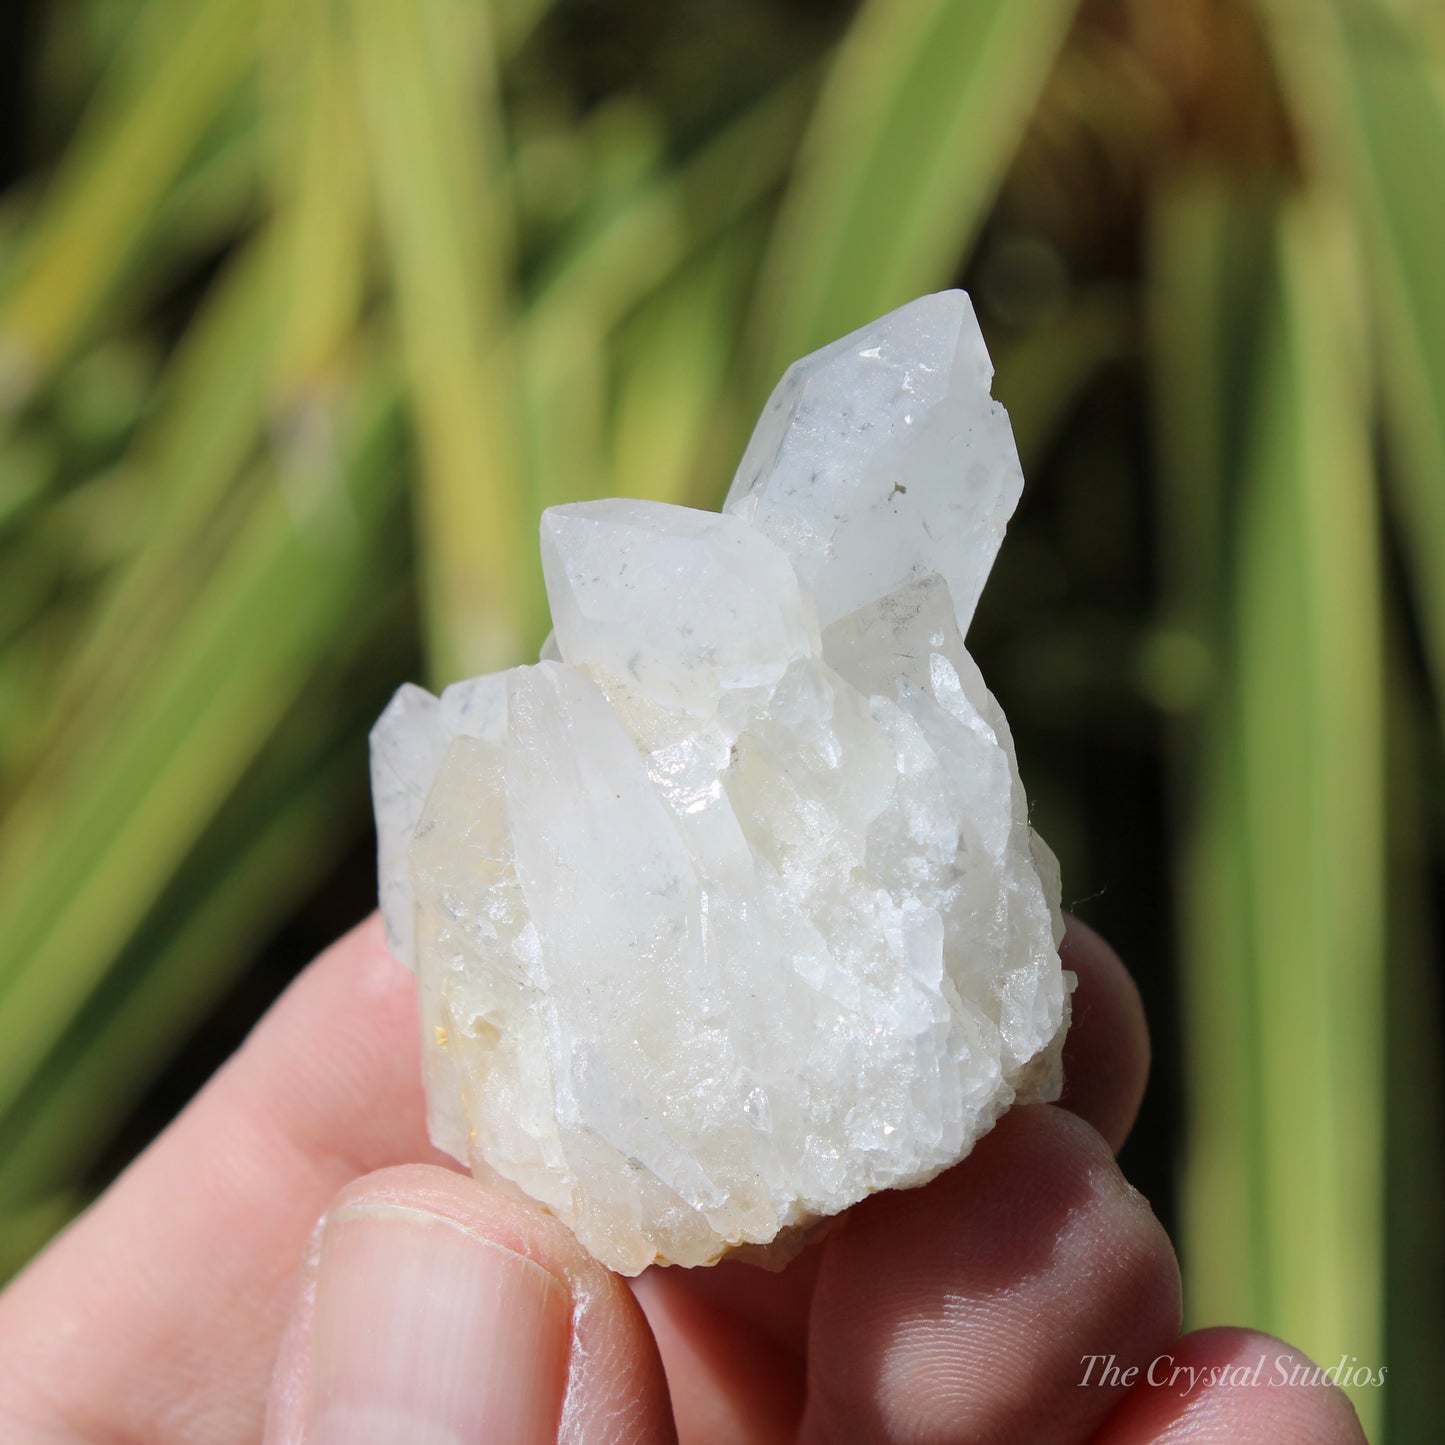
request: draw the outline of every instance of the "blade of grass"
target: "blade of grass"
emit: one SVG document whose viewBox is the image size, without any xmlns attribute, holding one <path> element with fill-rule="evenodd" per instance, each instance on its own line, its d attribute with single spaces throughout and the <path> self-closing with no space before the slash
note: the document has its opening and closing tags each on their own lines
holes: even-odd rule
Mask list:
<svg viewBox="0 0 1445 1445">
<path fill-rule="evenodd" d="M 264 811 L 238 846 L 206 850 L 208 892 L 178 920 L 141 936 L 139 963 L 94 990 L 0 1127 L 6 1142 L 0 1172 L 0 1213 L 42 1198 L 57 1188 L 75 1185 L 195 1024 L 209 1012 L 285 911 L 302 899 L 335 860 L 338 838 L 350 837 L 356 808 L 338 785 L 363 776 L 359 750 L 321 759 L 307 772 L 286 774 L 286 796 L 266 794 Z"/>
<path fill-rule="evenodd" d="M 498 50 L 503 59 L 512 59 L 535 31 L 552 7 L 553 0 L 491 0 Z"/>
<path fill-rule="evenodd" d="M 408 663 L 392 656 L 408 640 L 409 592 L 399 579 L 358 598 L 351 617 L 301 699 L 177 871 L 109 975 L 95 989 L 0 1127 L 0 1210 L 80 1184 L 128 1110 L 273 929 L 368 826 L 365 783 L 365 734 L 385 701 L 385 691 L 356 679 L 399 675 Z"/>
<path fill-rule="evenodd" d="M 609 360 L 605 338 L 590 318 L 578 317 L 576 326 L 565 338 L 541 336 L 524 328 L 516 351 L 523 401 L 524 437 L 529 464 L 522 529 L 529 536 L 545 506 L 605 494 L 605 445 Z M 549 348 L 548 340 L 564 342 Z"/>
<path fill-rule="evenodd" d="M 1384 1090 L 1383 1059 L 1383 770 L 1380 590 L 1363 327 L 1347 217 L 1320 193 L 1289 203 L 1280 227 L 1278 294 L 1263 333 L 1265 350 L 1244 470 L 1236 621 L 1243 839 L 1250 870 L 1249 926 L 1258 995 L 1266 1302 L 1265 1328 L 1297 1343 L 1315 1358 L 1380 1361 Z M 1368 1434 L 1379 1422 L 1378 1390 L 1351 1390 Z"/>
<path fill-rule="evenodd" d="M 733 331 L 731 321 L 740 285 L 734 247 L 721 247 L 685 271 L 642 312 L 626 339 L 626 355 L 618 365 L 611 451 L 611 476 L 606 492 L 680 503 L 694 501 L 700 489 L 720 479 L 721 469 L 708 454 L 718 402 L 725 385 Z"/>
<path fill-rule="evenodd" d="M 1312 147 L 1314 166 L 1353 198 L 1360 218 L 1378 305 L 1378 334 L 1385 377 L 1385 413 L 1399 457 L 1389 476 L 1438 697 L 1445 697 L 1445 547 L 1445 266 L 1445 190 L 1432 175 L 1445 148 L 1445 40 L 1434 7 L 1408 8 L 1369 0 L 1301 5 L 1270 1 L 1275 50 Z"/>
<path fill-rule="evenodd" d="M 513 240 L 491 56 L 481 7 L 468 11 L 474 31 L 458 35 L 460 9 L 450 0 L 422 0 L 409 6 L 355 3 L 348 8 L 359 80 L 422 460 L 416 501 L 432 676 L 444 681 L 515 664 L 544 629 L 540 569 L 529 527 L 516 369 L 507 347 Z"/>
<path fill-rule="evenodd" d="M 604 494 L 607 461 L 598 414 L 605 396 L 613 336 L 633 312 L 710 245 L 731 244 L 781 180 L 812 93 L 812 76 L 805 76 L 764 97 L 694 155 L 626 195 L 617 205 L 593 217 L 544 268 L 518 321 L 517 353 L 525 380 L 533 467 L 533 510 L 589 492 Z M 711 343 L 731 351 L 735 343 L 731 327 Z M 578 458 L 578 437 L 589 437 L 590 453 Z M 726 435 L 720 450 L 724 463 L 735 438 Z M 631 484 L 619 480 L 611 489 L 628 492 Z"/>
<path fill-rule="evenodd" d="M 213 141 L 206 145 L 157 204 L 152 227 L 137 256 L 135 274 L 126 287 L 126 313 L 137 312 L 159 286 L 173 279 L 179 263 L 187 258 L 211 256 L 244 231 L 247 222 L 254 218 L 263 191 L 261 158 L 252 109 L 232 101 L 235 116 L 223 120 Z"/>
<path fill-rule="evenodd" d="M 769 386 L 791 361 L 921 292 L 947 283 L 983 218 L 1076 7 L 1075 0 L 1040 0 L 1025 6 L 1005 0 L 867 0 L 849 28 L 829 74 L 780 215 L 752 314 L 757 381 Z"/>
<path fill-rule="evenodd" d="M 333 6 L 295 5 L 272 0 L 264 57 L 270 107 L 270 159 L 278 210 L 279 288 L 272 388 L 279 409 L 314 404 L 325 391 L 336 362 L 354 328 L 361 300 L 369 217 L 369 195 L 364 153 L 354 142 L 361 120 L 341 24 Z"/>
<path fill-rule="evenodd" d="M 1264 1318 L 1263 1203 L 1257 1166 L 1266 1145 L 1261 1132 L 1259 1026 L 1246 924 L 1247 882 L 1244 866 L 1237 730 L 1230 726 L 1237 680 L 1223 669 L 1229 645 L 1221 622 L 1227 615 L 1234 485 L 1241 460 L 1243 422 L 1258 363 L 1257 327 L 1273 214 L 1267 198 L 1249 197 L 1212 174 L 1184 174 L 1159 192 L 1154 204 L 1149 242 L 1151 369 L 1162 472 L 1159 549 L 1166 588 L 1161 607 L 1165 625 L 1198 643 L 1223 681 L 1203 716 L 1181 718 L 1171 739 L 1180 941 L 1187 1111 L 1180 1228 L 1187 1303 L 1193 1323 Z"/>
<path fill-rule="evenodd" d="M 1445 197 L 1428 177 L 1445 143 L 1445 44 L 1434 9 L 1364 1 L 1304 6 L 1273 0 L 1266 7 L 1272 45 L 1306 144 L 1307 164 L 1352 201 L 1373 288 L 1373 327 L 1381 361 L 1383 410 L 1391 452 L 1387 475 L 1408 582 L 1437 702 L 1445 693 L 1445 485 L 1445 278 L 1439 259 L 1445 247 Z M 1387 1300 L 1383 1343 L 1395 1377 L 1412 1385 L 1388 1390 L 1383 1408 L 1391 1439 L 1431 1439 L 1445 1430 L 1445 1401 L 1428 1364 L 1445 1348 L 1445 1314 L 1429 1263 L 1439 1258 L 1438 1219 L 1445 1202 L 1445 1184 L 1437 1163 L 1440 1121 L 1436 1035 L 1441 1013 L 1421 904 L 1418 768 L 1422 739 L 1409 737 L 1407 689 L 1396 685 L 1391 758 L 1398 785 L 1392 802 L 1389 1013 Z"/>
<path fill-rule="evenodd" d="M 57 471 L 58 449 L 54 437 L 33 431 L 13 433 L 0 447 L 0 540 L 23 523 L 47 489 Z"/>
<path fill-rule="evenodd" d="M 542 264 L 537 282 L 529 289 L 523 322 L 538 333 L 565 333 L 573 318 L 584 315 L 605 330 L 615 327 L 651 290 L 662 284 L 704 246 L 756 208 L 783 179 L 815 91 L 816 77 L 809 71 L 763 97 L 693 154 L 574 236 Z"/>
<path fill-rule="evenodd" d="M 1439 1045 L 1442 1016 L 1441 953 L 1425 861 L 1431 857 L 1430 800 L 1420 785 L 1438 748 L 1437 724 L 1416 666 L 1404 657 L 1407 630 L 1398 614 L 1390 619 L 1395 646 L 1388 653 L 1388 752 L 1390 767 L 1387 937 L 1390 963 L 1387 975 L 1388 1118 L 1386 1192 L 1386 1317 L 1383 1355 L 1395 1380 L 1409 1383 L 1386 1392 L 1384 1439 L 1403 1442 L 1445 1439 L 1445 1379 L 1437 1365 L 1445 1355 L 1445 1306 L 1438 1283 L 1445 1275 L 1445 1238 L 1440 1231 L 1445 1171 L 1438 1141 L 1445 1136 L 1445 1077 Z"/>
<path fill-rule="evenodd" d="M 9 951 L 0 966 L 0 1113 L 7 1109 L 144 915 L 177 863 L 252 760 L 347 621 L 357 590 L 368 586 L 386 554 L 397 485 L 393 411 L 383 381 L 375 381 L 347 454 L 346 479 L 352 526 L 317 528 L 315 516 L 299 518 L 279 491 L 260 489 L 252 512 L 130 705 L 115 718 L 77 785 L 58 829 L 37 849 L 14 829 L 0 878 L 0 921 Z"/>
<path fill-rule="evenodd" d="M 91 708 L 116 706 L 163 642 L 173 623 L 161 601 L 196 584 L 213 563 L 214 548 L 202 544 L 260 433 L 274 319 L 276 252 L 263 237 L 234 257 L 167 367 L 154 413 L 131 446 L 132 504 L 144 514 L 141 546 L 99 597 L 81 639 L 22 727 L 17 751 L 33 757 L 31 795 L 52 800 L 58 772 L 73 765 L 74 730 L 83 729 Z"/>
<path fill-rule="evenodd" d="M 84 1208 L 88 1201 L 78 1193 L 62 1192 L 22 1209 L 0 1216 L 0 1287 L 4 1286 L 46 1242 L 61 1230 Z"/>
<path fill-rule="evenodd" d="M 391 655 L 408 639 L 408 589 L 395 582 L 364 600 L 302 701 L 165 890 L 110 975 L 97 987 L 0 1126 L 0 1221 L 37 1201 L 94 1184 L 93 1171 L 128 1114 L 195 1028 L 196 1020 L 209 1014 L 266 937 L 368 827 L 364 782 L 366 732 L 385 699 L 371 687 L 357 688 L 358 665 L 370 676 L 399 676 L 410 664 Z"/>
<path fill-rule="evenodd" d="M 44 571 L 31 572 L 18 584 L 33 592 L 31 596 L 19 598 L 17 611 L 28 611 L 30 615 L 20 619 L 12 632 L 7 628 L 5 646 L 0 652 L 0 816 L 9 832 L 14 794 L 27 777 L 18 766 L 15 740 L 32 715 L 35 693 L 43 691 L 49 668 L 49 624 L 54 605 L 48 595 L 50 579 Z M 27 553 L 20 564 L 29 562 L 31 554 Z M 13 619 L 0 617 L 2 623 Z"/>
<path fill-rule="evenodd" d="M 346 71 L 337 63 L 335 30 L 310 6 L 277 19 L 267 55 L 279 52 L 303 70 L 273 141 L 280 158 L 276 222 L 232 260 L 168 368 L 160 406 L 135 446 L 136 506 L 147 511 L 141 544 L 97 606 L 87 635 L 53 690 L 53 704 L 33 730 L 45 739 L 52 763 L 67 756 L 61 744 L 81 709 L 115 701 L 160 642 L 167 621 L 156 600 L 167 590 L 200 579 L 212 561 L 203 536 L 213 531 L 225 496 L 261 431 L 268 404 L 282 416 L 280 460 L 284 472 L 291 449 L 330 434 L 327 398 L 361 301 L 365 198 L 361 168 L 349 142 L 355 119 Z"/>
<path fill-rule="evenodd" d="M 156 219 L 158 206 L 204 135 L 235 92 L 252 57 L 255 0 L 156 0 L 136 19 L 33 221 L 0 295 L 0 355 L 4 356 L 5 390 L 11 403 L 45 382 L 87 330 Z"/>
<path fill-rule="evenodd" d="M 1160 432 L 1167 460 L 1163 544 L 1171 624 L 1203 638 L 1215 653 L 1222 682 L 1176 759 L 1185 822 L 1180 870 L 1189 1114 L 1183 1221 L 1186 1300 L 1193 1324 L 1238 1319 L 1283 1335 L 1323 1360 L 1379 1358 L 1383 992 L 1381 652 L 1370 420 L 1353 262 L 1345 219 L 1321 198 L 1290 201 L 1263 256 L 1259 239 L 1268 208 L 1224 182 L 1203 180 L 1174 188 L 1157 214 L 1152 247 Z M 1356 1401 L 1367 1421 L 1377 1418 L 1379 1399 L 1363 1391 Z"/>
</svg>

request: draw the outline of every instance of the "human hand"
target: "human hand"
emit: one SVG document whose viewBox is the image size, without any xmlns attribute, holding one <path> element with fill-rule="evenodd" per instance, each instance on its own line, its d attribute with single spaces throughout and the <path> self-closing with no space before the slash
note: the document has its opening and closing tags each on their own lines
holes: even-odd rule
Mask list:
<svg viewBox="0 0 1445 1445">
<path fill-rule="evenodd" d="M 1147 1068 L 1148 1041 L 1135 990 L 1115 956 L 1087 927 L 1071 923 L 1065 962 L 1079 974 L 1062 1104 L 1012 1110 L 964 1163 L 923 1189 L 869 1198 L 780 1275 L 726 1261 L 713 1269 L 650 1271 L 631 1287 L 586 1257 L 566 1229 L 534 1207 L 460 1174 L 425 1141 L 413 978 L 386 954 L 373 918 L 316 960 L 168 1131 L 0 1297 L 0 1440 L 219 1445 L 265 1438 L 269 1445 L 458 1445 L 474 1441 L 683 1442 L 1046 1442 L 1245 1441 L 1339 1445 L 1364 1439 L 1344 1395 L 1328 1386 L 1269 1387 L 1275 1359 L 1302 1358 L 1272 1338 L 1228 1328 L 1179 1337 L 1178 1268 L 1164 1232 L 1112 1159 L 1134 1119 Z M 1269 1358 L 1264 1385 L 1238 1386 L 1180 1373 L 1171 1388 L 1147 1383 L 1150 1362 L 1207 1370 Z M 1086 1356 L 1115 1356 L 1111 1383 L 1082 1385 Z"/>
</svg>

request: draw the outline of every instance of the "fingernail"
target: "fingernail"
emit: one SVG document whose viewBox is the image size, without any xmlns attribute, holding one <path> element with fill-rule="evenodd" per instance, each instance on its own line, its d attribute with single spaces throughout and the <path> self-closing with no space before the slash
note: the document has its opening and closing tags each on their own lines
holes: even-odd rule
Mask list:
<svg viewBox="0 0 1445 1445">
<path fill-rule="evenodd" d="M 312 1341 L 312 1397 L 307 1445 L 469 1445 L 484 1440 L 504 1445 L 554 1442 L 566 1384 L 571 1315 L 569 1295 L 543 1267 L 449 1220 L 411 1206 L 367 1203 L 344 1207 L 327 1221 L 321 1245 Z"/>
</svg>

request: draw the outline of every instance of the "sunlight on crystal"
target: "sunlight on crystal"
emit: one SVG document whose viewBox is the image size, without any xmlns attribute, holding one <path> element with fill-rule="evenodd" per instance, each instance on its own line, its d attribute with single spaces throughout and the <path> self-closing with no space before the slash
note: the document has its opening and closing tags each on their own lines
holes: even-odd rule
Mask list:
<svg viewBox="0 0 1445 1445">
<path fill-rule="evenodd" d="M 508 1179 L 563 1219 L 601 1262 L 630 1275 L 653 1263 L 708 1264 L 732 1248 L 782 1258 L 814 1225 L 878 1189 L 921 1185 L 962 1157 L 1013 1101 L 1057 1098 L 1072 976 L 1061 969 L 1058 865 L 1031 827 L 1007 724 L 962 640 L 1023 484 L 1007 416 L 989 394 L 991 367 L 967 296 L 955 291 L 921 298 L 792 366 L 765 407 L 721 514 L 623 498 L 551 508 L 542 518 L 542 559 L 555 630 L 538 664 L 452 686 L 438 699 L 409 684 L 398 692 L 371 736 L 382 902 L 390 948 L 419 974 L 430 1129 L 436 1144 L 481 1173 Z"/>
</svg>

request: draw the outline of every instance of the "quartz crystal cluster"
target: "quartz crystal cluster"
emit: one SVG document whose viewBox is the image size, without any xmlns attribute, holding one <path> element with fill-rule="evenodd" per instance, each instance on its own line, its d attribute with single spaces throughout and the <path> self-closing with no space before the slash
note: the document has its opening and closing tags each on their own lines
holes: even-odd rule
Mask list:
<svg viewBox="0 0 1445 1445">
<path fill-rule="evenodd" d="M 1059 879 L 1052 854 L 1031 829 L 1007 724 L 964 645 L 964 634 L 1023 483 L 1007 415 L 988 393 L 992 369 L 967 296 L 957 290 L 921 298 L 793 365 L 769 400 L 720 514 L 625 498 L 556 507 L 543 514 L 540 546 L 555 632 L 538 663 L 429 692 L 403 686 L 372 732 L 382 905 L 391 949 L 419 976 L 430 1131 L 437 1145 L 485 1176 L 507 1179 L 566 1222 L 602 1263 L 630 1275 L 657 1261 L 696 1265 L 771 1244 L 776 1258 L 815 1224 L 879 1189 L 920 1185 L 960 1159 L 1013 1101 L 1056 1098 L 1071 976 L 1060 967 Z"/>
</svg>

